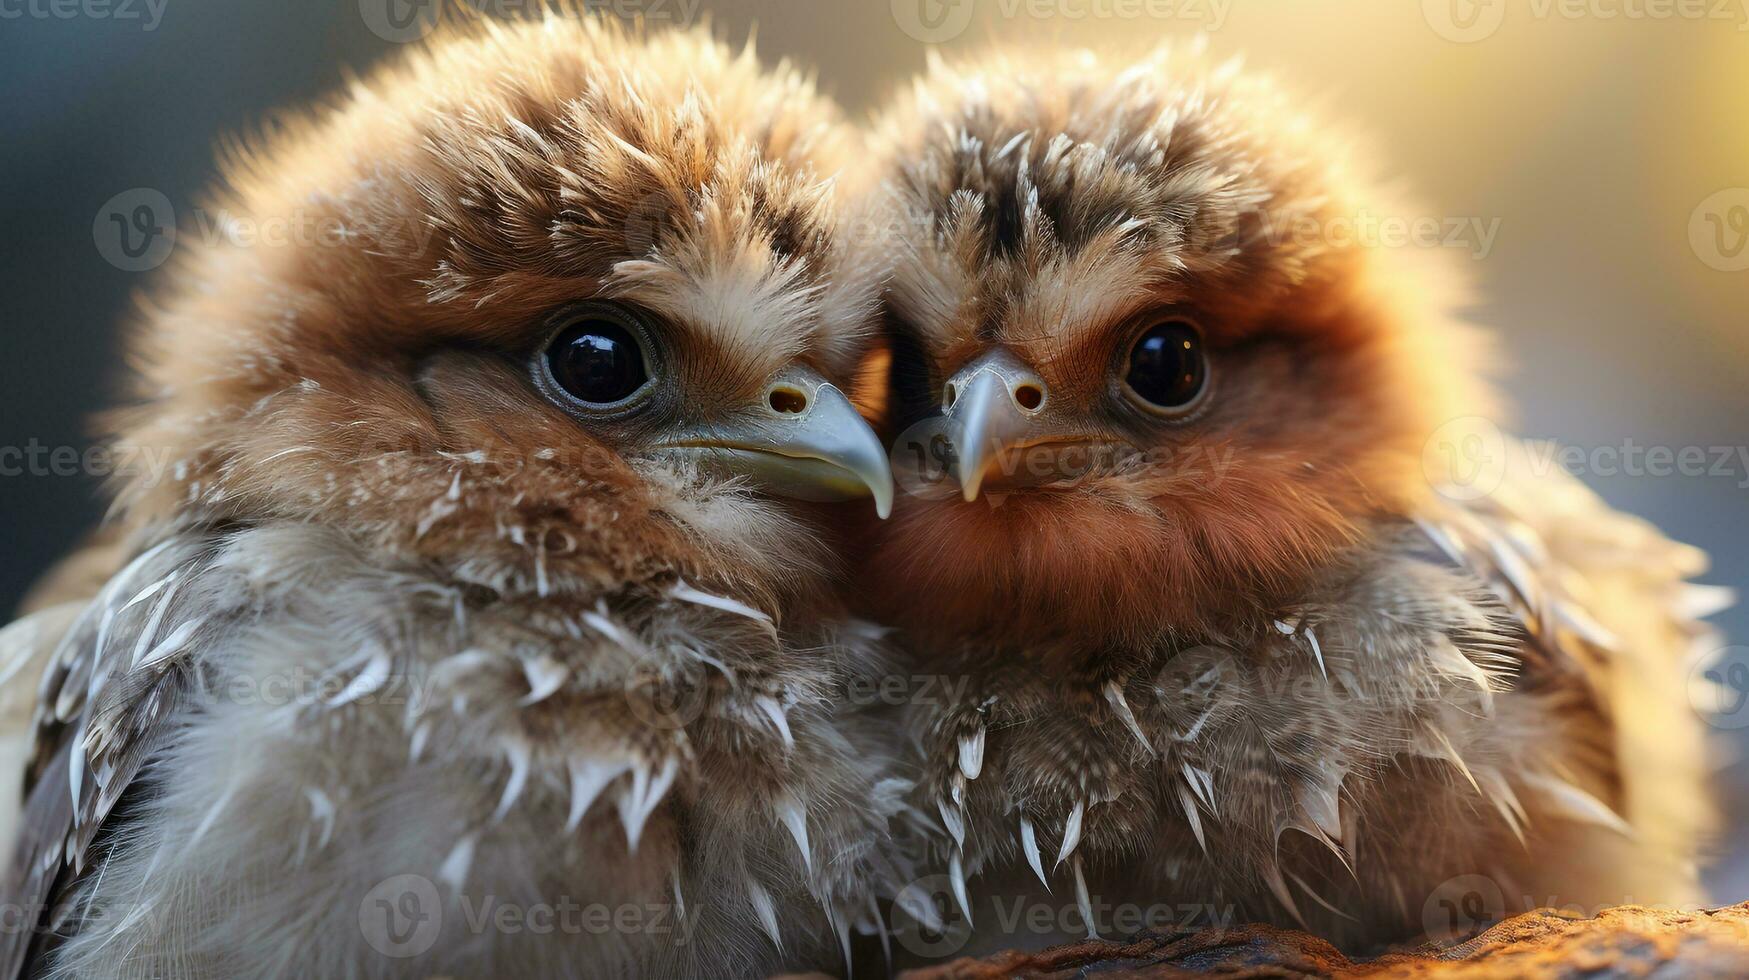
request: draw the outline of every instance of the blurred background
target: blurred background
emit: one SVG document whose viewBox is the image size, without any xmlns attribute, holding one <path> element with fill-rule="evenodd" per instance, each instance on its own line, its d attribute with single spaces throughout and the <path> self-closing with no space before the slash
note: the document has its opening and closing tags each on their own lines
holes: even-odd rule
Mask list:
<svg viewBox="0 0 1749 980">
<path fill-rule="evenodd" d="M 1008 37 L 1114 50 L 1170 36 L 1204 35 L 1214 51 L 1238 53 L 1313 98 L 1323 114 L 1367 134 L 1385 169 L 1414 189 L 1426 214 L 1405 216 L 1439 232 L 1415 247 L 1457 248 L 1477 284 L 1473 318 L 1499 332 L 1513 361 L 1505 383 L 1517 403 L 1516 431 L 1582 448 L 1581 476 L 1616 506 L 1643 515 L 1716 556 L 1711 582 L 1740 587 L 1749 579 L 1749 108 L 1749 0 L 913 0 L 596 0 L 588 9 L 663 24 L 705 21 L 737 44 L 756 28 L 760 53 L 817 67 L 822 85 L 860 118 L 938 49 L 951 53 Z M 68 456 L 91 445 L 90 415 L 112 402 L 123 370 L 117 329 L 163 252 L 150 237 L 151 216 L 195 207 L 218 141 L 330 90 L 464 6 L 505 16 L 523 14 L 536 0 L 303 0 L 295 4 L 184 0 L 0 0 L 0 205 L 4 234 L 0 303 L 7 356 L 0 358 L 0 611 L 11 607 L 47 565 L 102 516 L 101 482 Z M 1717 719 L 1721 778 L 1738 839 L 1728 840 L 1709 881 L 1719 901 L 1749 899 L 1749 765 L 1731 761 L 1749 741 L 1749 707 Z M 1749 644 L 1749 610 L 1719 617 L 1736 644 Z"/>
</svg>

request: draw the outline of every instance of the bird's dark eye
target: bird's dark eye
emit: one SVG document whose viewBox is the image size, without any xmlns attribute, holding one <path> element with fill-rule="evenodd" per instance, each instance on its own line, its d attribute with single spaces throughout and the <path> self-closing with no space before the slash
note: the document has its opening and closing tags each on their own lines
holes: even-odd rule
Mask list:
<svg viewBox="0 0 1749 980">
<path fill-rule="evenodd" d="M 1171 410 L 1183 409 L 1195 402 L 1206 386 L 1208 374 L 1206 354 L 1200 331 L 1189 320 L 1171 319 L 1152 325 L 1139 337 L 1130 351 L 1125 382 L 1133 393 L 1151 406 Z"/>
<path fill-rule="evenodd" d="M 649 379 L 646 361 L 637 335 L 625 325 L 613 319 L 590 315 L 578 319 L 562 329 L 555 335 L 545 354 L 552 379 L 561 388 L 579 401 L 593 405 L 609 405 L 623 401 L 639 390 Z"/>
</svg>

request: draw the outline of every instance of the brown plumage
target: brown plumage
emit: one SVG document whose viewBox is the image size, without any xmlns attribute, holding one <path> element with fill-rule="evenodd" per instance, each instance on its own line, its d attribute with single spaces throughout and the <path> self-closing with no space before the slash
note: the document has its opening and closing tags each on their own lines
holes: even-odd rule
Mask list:
<svg viewBox="0 0 1749 980">
<path fill-rule="evenodd" d="M 594 20 L 557 14 L 455 31 L 348 89 L 335 103 L 232 154 L 211 212 L 292 231 L 254 244 L 218 240 L 187 247 L 141 323 L 139 405 L 121 418 L 118 439 L 159 452 L 166 477 L 118 486 L 125 556 L 98 592 L 47 608 L 3 634 L 14 657 L 45 664 L 12 901 L 51 904 L 38 936 L 8 935 L 6 976 L 23 964 L 55 976 L 763 975 L 781 968 L 836 968 L 854 927 L 873 928 L 875 901 L 898 875 L 886 841 L 904 792 L 888 737 L 839 695 L 847 684 L 885 669 L 879 632 L 845 614 L 825 519 L 838 498 L 891 494 L 883 450 L 842 393 L 873 330 L 876 282 L 839 243 L 832 178 L 848 150 L 835 111 L 787 65 L 772 72 L 697 33 L 632 34 Z M 504 906 L 528 929 L 469 926 Z"/>
<path fill-rule="evenodd" d="M 972 949 L 1040 944 L 1041 936 L 1007 934 L 987 901 L 1032 890 L 1085 910 L 1123 902 L 1310 924 L 1325 935 L 1360 945 L 1421 933 L 1453 880 L 1490 879 L 1503 897 L 1486 915 L 1542 903 L 1691 902 L 1708 803 L 1684 657 L 1709 636 L 1696 619 L 1717 597 L 1682 581 L 1704 569 L 1702 556 L 1607 508 L 1560 472 L 1544 476 L 1509 439 L 1489 448 L 1499 487 L 1444 482 L 1431 439 L 1448 421 L 1494 414 L 1482 343 L 1453 313 L 1455 276 L 1429 250 L 1368 248 L 1328 231 L 1358 214 L 1403 214 L 1332 135 L 1266 81 L 1183 50 L 1118 64 L 1085 52 L 1000 52 L 961 64 L 937 63 L 880 121 L 882 253 L 891 264 L 894 458 L 943 464 L 900 479 L 917 491 L 876 534 L 877 606 L 927 670 L 969 680 L 961 697 L 913 706 L 908 724 L 924 753 L 918 803 L 944 823 L 935 866 L 978 907 Z"/>
</svg>

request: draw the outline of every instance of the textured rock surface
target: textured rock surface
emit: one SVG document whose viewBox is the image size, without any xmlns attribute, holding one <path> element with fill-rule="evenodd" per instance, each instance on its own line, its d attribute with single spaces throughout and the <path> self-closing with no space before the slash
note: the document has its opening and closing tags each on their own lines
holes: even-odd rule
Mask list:
<svg viewBox="0 0 1749 980">
<path fill-rule="evenodd" d="M 1515 916 L 1460 944 L 1426 946 L 1367 959 L 1350 959 L 1326 942 L 1306 934 L 1262 925 L 1153 934 L 1125 943 L 1085 942 L 1031 954 L 1007 953 L 983 960 L 959 960 L 942 966 L 903 974 L 906 980 L 993 980 L 1024 977 L 1034 980 L 1096 976 L 1104 980 L 1172 980 L 1196 977 L 1265 978 L 1368 977 L 1463 978 L 1521 977 L 1548 980 L 1555 978 L 1749 978 L 1749 903 L 1715 910 L 1671 911 L 1624 905 L 1587 918 L 1547 909 Z"/>
</svg>

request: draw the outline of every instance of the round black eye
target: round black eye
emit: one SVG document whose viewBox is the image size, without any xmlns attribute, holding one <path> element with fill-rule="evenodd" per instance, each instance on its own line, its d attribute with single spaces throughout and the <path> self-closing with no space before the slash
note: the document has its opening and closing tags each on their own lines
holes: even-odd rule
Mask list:
<svg viewBox="0 0 1749 980">
<path fill-rule="evenodd" d="M 1171 409 L 1182 408 L 1194 402 L 1205 387 L 1208 373 L 1205 350 L 1200 333 L 1193 324 L 1182 320 L 1168 320 L 1150 327 L 1136 342 L 1129 355 L 1126 383 L 1137 396 L 1154 406 Z"/>
<path fill-rule="evenodd" d="M 569 394 L 582 402 L 603 405 L 620 402 L 629 397 L 647 382 L 648 372 L 640 344 L 633 332 L 611 319 L 588 317 L 567 326 L 556 335 L 547 350 L 546 356 L 552 379 Z"/>
</svg>

